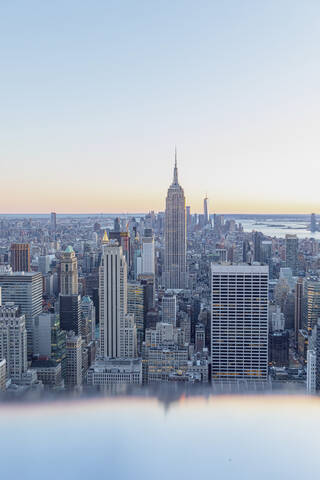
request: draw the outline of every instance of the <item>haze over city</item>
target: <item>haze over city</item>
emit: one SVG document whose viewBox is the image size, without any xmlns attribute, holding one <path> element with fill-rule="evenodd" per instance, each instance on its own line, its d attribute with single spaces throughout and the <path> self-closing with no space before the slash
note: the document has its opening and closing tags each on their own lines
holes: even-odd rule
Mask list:
<svg viewBox="0 0 320 480">
<path fill-rule="evenodd" d="M 211 213 L 308 213 L 318 210 L 318 160 L 320 152 L 318 133 L 319 83 L 320 4 L 316 2 L 282 1 L 256 2 L 252 1 L 194 2 L 185 0 L 156 2 L 54 2 L 2 2 L 0 7 L 1 111 L 0 149 L 2 188 L 1 213 L 43 213 L 53 211 L 64 213 L 131 212 L 164 211 L 164 199 L 174 160 L 174 145 L 177 144 L 179 171 L 188 204 L 194 212 L 201 212 L 204 194 L 208 194 Z"/>
</svg>

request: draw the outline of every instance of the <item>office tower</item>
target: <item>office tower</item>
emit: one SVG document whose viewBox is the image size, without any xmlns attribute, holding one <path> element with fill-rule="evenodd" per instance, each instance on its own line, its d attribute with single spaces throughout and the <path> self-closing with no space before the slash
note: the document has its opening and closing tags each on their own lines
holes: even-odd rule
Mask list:
<svg viewBox="0 0 320 480">
<path fill-rule="evenodd" d="M 203 221 L 204 225 L 207 225 L 209 223 L 208 208 L 208 199 L 207 195 L 206 195 L 203 202 L 203 209 L 204 213 L 203 216 Z"/>
<path fill-rule="evenodd" d="M 11 264 L 13 272 L 30 272 L 30 245 L 25 243 L 19 244 L 21 243 L 13 243 L 10 250 L 11 256 Z"/>
<path fill-rule="evenodd" d="M 122 250 L 128 267 L 131 266 L 131 250 L 130 233 L 127 231 L 119 232 L 121 231 L 110 231 L 109 234 L 110 242 L 115 240 L 119 243 L 117 244 L 122 247 Z"/>
<path fill-rule="evenodd" d="M 42 274 L 44 276 L 49 272 L 51 260 L 49 255 L 40 255 L 38 261 L 38 269 Z"/>
<path fill-rule="evenodd" d="M 74 251 L 72 247 L 68 246 L 65 251 L 61 254 L 60 263 L 60 293 L 63 295 L 78 295 L 78 276 L 77 259 Z"/>
<path fill-rule="evenodd" d="M 120 221 L 119 217 L 116 217 L 114 220 L 114 232 L 119 232 L 120 234 L 121 229 L 120 225 Z"/>
<path fill-rule="evenodd" d="M 165 287 L 171 289 L 183 289 L 187 288 L 186 249 L 186 223 L 185 198 L 183 188 L 179 185 L 178 178 L 177 157 L 175 153 L 175 163 L 173 181 L 168 190 L 166 200 L 165 223 L 165 240 L 164 265 L 163 282 Z"/>
<path fill-rule="evenodd" d="M 0 392 L 2 392 L 6 390 L 6 359 L 2 359 L 1 361 L 0 359 Z"/>
<path fill-rule="evenodd" d="M 286 260 L 286 267 L 292 268 L 291 269 L 294 276 L 298 274 L 298 239 L 296 235 L 287 234 L 285 238 Z"/>
<path fill-rule="evenodd" d="M 49 313 L 45 312 L 35 317 L 34 324 L 34 329 L 33 342 L 34 340 L 33 352 L 34 356 L 38 356 L 41 358 L 47 358 L 51 359 L 57 363 L 61 363 L 63 372 L 65 371 L 65 346 L 66 332 L 60 329 L 60 324 L 59 315 L 56 313 Z"/>
<path fill-rule="evenodd" d="M 106 239 L 102 246 L 102 252 L 101 263 L 99 269 L 99 288 L 100 310 L 100 348 L 102 356 L 108 358 L 117 358 L 121 357 L 121 346 L 124 322 L 124 318 L 127 312 L 127 267 L 125 258 L 123 254 L 122 247 L 108 242 Z"/>
<path fill-rule="evenodd" d="M 18 306 L 11 303 L 7 303 L 0 307 L 0 360 L 5 359 L 6 363 L 7 378 L 9 378 L 14 382 L 20 381 L 23 374 L 27 372 L 27 335 L 25 323 L 25 316 L 21 314 Z"/>
<path fill-rule="evenodd" d="M 306 284 L 307 309 L 307 329 L 310 335 L 315 325 L 317 325 L 318 318 L 320 318 L 320 280 L 316 277 L 312 278 L 308 278 Z"/>
<path fill-rule="evenodd" d="M 195 351 L 197 352 L 201 352 L 205 347 L 205 328 L 203 324 L 197 324 L 195 327 Z"/>
<path fill-rule="evenodd" d="M 142 239 L 142 274 L 155 274 L 155 258 L 154 243 L 154 239 L 153 234 L 151 229 L 145 229 L 144 236 Z"/>
<path fill-rule="evenodd" d="M 66 386 L 71 387 L 79 387 L 82 383 L 82 341 L 81 336 L 78 336 L 72 331 L 67 332 L 66 341 Z"/>
<path fill-rule="evenodd" d="M 81 314 L 82 316 L 87 318 L 88 320 L 90 332 L 90 340 L 95 340 L 96 317 L 95 313 L 96 313 L 94 304 L 90 297 L 88 296 L 83 296 L 81 302 Z"/>
<path fill-rule="evenodd" d="M 138 351 L 140 354 L 143 340 L 144 340 L 145 323 L 146 311 L 146 307 L 145 298 L 146 290 L 145 286 L 138 281 L 134 282 L 127 282 L 127 310 L 129 314 L 134 314 L 134 318 L 137 331 L 137 345 Z"/>
<path fill-rule="evenodd" d="M 167 293 L 163 296 L 162 301 L 162 322 L 171 324 L 176 327 L 177 305 L 176 296 L 172 294 Z"/>
<path fill-rule="evenodd" d="M 317 357 L 316 350 L 314 349 L 308 349 L 307 354 L 307 392 L 311 394 L 317 393 L 316 392 L 317 369 Z"/>
<path fill-rule="evenodd" d="M 261 232 L 254 232 L 253 235 L 254 253 L 254 261 L 258 262 L 262 262 L 261 253 L 262 236 Z"/>
<path fill-rule="evenodd" d="M 127 314 L 124 316 L 123 331 L 120 346 L 120 358 L 135 358 L 137 355 L 137 333 L 135 321 L 134 314 Z"/>
<path fill-rule="evenodd" d="M 269 332 L 269 364 L 272 364 L 273 366 L 282 367 L 284 366 L 287 367 L 289 366 L 289 334 L 288 330 Z"/>
<path fill-rule="evenodd" d="M 303 279 L 299 278 L 297 281 L 295 288 L 295 300 L 294 321 L 294 335 L 295 347 L 297 350 L 298 344 L 298 335 L 299 331 L 302 327 L 302 318 L 303 296 Z"/>
<path fill-rule="evenodd" d="M 81 299 L 80 295 L 59 295 L 60 328 L 66 331 L 72 330 L 76 335 L 80 335 L 81 331 Z"/>
<path fill-rule="evenodd" d="M 219 265 L 211 264 L 212 286 L 211 306 L 211 346 L 212 380 L 225 380 L 229 381 L 242 380 L 267 380 L 268 370 L 268 266 L 232 265 Z"/>
<path fill-rule="evenodd" d="M 20 307 L 21 313 L 25 315 L 25 319 L 27 332 L 27 347 L 28 357 L 32 357 L 33 343 L 33 326 L 35 316 L 41 313 L 42 309 L 42 276 L 40 272 L 14 272 L 7 270 L 0 272 L 0 285 L 2 292 L 2 303 L 11 302 Z"/>
<path fill-rule="evenodd" d="M 311 214 L 310 227 L 310 231 L 312 232 L 316 232 L 317 230 L 316 217 L 315 213 L 313 213 Z"/>
<path fill-rule="evenodd" d="M 50 226 L 52 231 L 55 232 L 56 230 L 56 214 L 55 212 L 51 212 L 50 217 Z"/>
</svg>

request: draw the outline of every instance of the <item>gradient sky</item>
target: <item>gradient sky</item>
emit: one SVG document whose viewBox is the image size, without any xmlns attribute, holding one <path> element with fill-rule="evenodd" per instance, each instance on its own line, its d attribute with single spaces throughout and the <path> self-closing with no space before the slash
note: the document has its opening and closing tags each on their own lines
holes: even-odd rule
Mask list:
<svg viewBox="0 0 320 480">
<path fill-rule="evenodd" d="M 0 142 L 1 190 L 0 213 L 83 212 L 139 212 L 163 209 L 167 187 L 171 181 L 175 143 L 178 149 L 179 177 L 192 211 L 201 211 L 204 193 L 208 193 L 210 213 L 320 213 L 319 175 L 320 141 L 319 128 L 320 108 L 320 2 L 316 0 L 240 0 L 160 0 L 27 1 L 0 0 Z"/>
</svg>

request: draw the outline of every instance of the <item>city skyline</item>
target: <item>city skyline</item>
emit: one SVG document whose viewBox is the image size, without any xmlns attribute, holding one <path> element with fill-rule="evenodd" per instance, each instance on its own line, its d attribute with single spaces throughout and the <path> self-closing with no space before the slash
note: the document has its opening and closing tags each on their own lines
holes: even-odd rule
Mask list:
<svg viewBox="0 0 320 480">
<path fill-rule="evenodd" d="M 10 2 L 0 6 L 2 76 L 0 154 L 2 161 L 2 213 L 37 213 L 54 211 L 73 213 L 162 211 L 172 162 L 173 145 L 178 144 L 181 179 L 191 210 L 201 212 L 204 194 L 208 193 L 210 213 L 303 213 L 318 212 L 317 186 L 319 147 L 317 127 L 320 70 L 317 63 L 320 37 L 317 21 L 320 5 L 295 1 L 271 2 L 262 5 L 248 0 L 240 3 L 233 0 L 227 4 L 204 1 L 197 5 L 190 1 L 164 2 L 159 9 L 150 2 L 133 3 L 95 2 L 94 6 L 74 1 L 52 5 L 36 2 L 36 9 Z"/>
</svg>

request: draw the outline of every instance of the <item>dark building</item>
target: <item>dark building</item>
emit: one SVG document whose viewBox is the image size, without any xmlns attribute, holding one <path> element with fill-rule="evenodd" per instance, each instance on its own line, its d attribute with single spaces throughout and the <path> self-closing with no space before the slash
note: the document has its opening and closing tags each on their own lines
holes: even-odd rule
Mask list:
<svg viewBox="0 0 320 480">
<path fill-rule="evenodd" d="M 30 272 L 30 245 L 25 243 L 13 243 L 11 246 L 11 264 L 13 272 Z"/>
<path fill-rule="evenodd" d="M 254 252 L 254 261 L 259 262 L 263 261 L 262 260 L 261 257 L 262 251 L 261 253 L 262 234 L 259 232 L 254 232 L 253 236 Z"/>
<path fill-rule="evenodd" d="M 81 335 L 81 299 L 80 295 L 60 295 L 59 299 L 60 303 L 60 326 L 61 330 L 70 331 L 70 330 L 74 331 L 76 335 Z"/>
<path fill-rule="evenodd" d="M 269 362 L 276 366 L 289 366 L 289 332 L 286 330 L 283 331 L 277 331 L 269 333 Z"/>
</svg>

